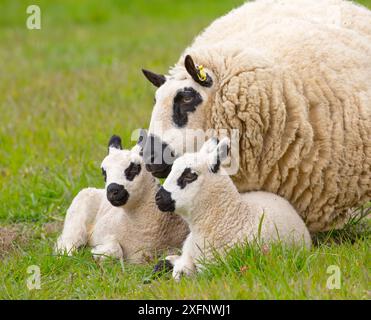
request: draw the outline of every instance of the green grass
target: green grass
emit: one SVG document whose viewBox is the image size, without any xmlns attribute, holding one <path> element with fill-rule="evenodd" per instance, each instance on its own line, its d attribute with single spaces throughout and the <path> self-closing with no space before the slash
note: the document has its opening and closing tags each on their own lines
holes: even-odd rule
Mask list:
<svg viewBox="0 0 371 320">
<path fill-rule="evenodd" d="M 207 271 L 193 279 L 187 279 L 175 284 L 168 276 L 146 283 L 152 266 L 132 266 L 125 264 L 125 272 L 118 261 L 110 260 L 100 264 L 93 261 L 87 249 L 72 258 L 52 256 L 52 250 L 57 234 L 51 223 L 63 220 L 64 214 L 73 197 L 82 188 L 88 186 L 104 187 L 98 166 L 105 155 L 107 140 L 112 133 L 120 134 L 126 146 L 133 145 L 129 135 L 133 129 L 148 126 L 153 102 L 153 89 L 141 75 L 140 69 L 144 67 L 165 72 L 195 35 L 217 17 L 244 1 L 239 0 L 217 1 L 208 0 L 192 1 L 183 0 L 131 1 L 65 1 L 24 1 L 2 0 L 0 6 L 0 214 L 0 282 L 0 298 L 40 299 L 47 298 L 238 298 L 282 298 L 337 298 L 370 298 L 368 271 L 370 267 L 369 248 L 370 244 L 369 227 L 353 235 L 347 231 L 321 239 L 320 245 L 308 252 L 273 248 L 264 255 L 255 248 L 236 249 L 228 258 L 208 267 Z M 39 4 L 42 11 L 42 29 L 38 31 L 26 30 L 26 7 L 30 4 Z M 26 285 L 27 269 L 31 265 L 39 265 L 42 276 L 42 290 L 28 290 Z M 327 267 L 334 264 L 340 267 L 342 274 L 341 290 L 326 289 Z M 359 1 L 371 8 L 371 1 Z"/>
</svg>

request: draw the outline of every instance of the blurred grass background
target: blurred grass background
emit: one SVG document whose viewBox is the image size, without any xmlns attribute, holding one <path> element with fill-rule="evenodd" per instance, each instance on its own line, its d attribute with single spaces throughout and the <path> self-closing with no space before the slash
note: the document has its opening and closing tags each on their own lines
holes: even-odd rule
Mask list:
<svg viewBox="0 0 371 320">
<path fill-rule="evenodd" d="M 299 253 L 282 264 L 283 254 L 279 250 L 268 259 L 265 265 L 272 265 L 271 269 L 265 269 L 251 257 L 241 261 L 238 256 L 231 257 L 233 264 L 214 270 L 215 279 L 203 278 L 177 285 L 165 280 L 153 286 L 141 286 L 142 277 L 150 271 L 150 267 L 131 269 L 123 281 L 116 281 L 121 266 L 116 262 L 108 262 L 103 269 L 95 264 L 87 252 L 75 258 L 61 261 L 50 255 L 57 231 L 51 234 L 45 230 L 46 223 L 63 220 L 66 209 L 79 190 L 87 186 L 104 187 L 99 165 L 106 153 L 106 144 L 112 133 L 121 134 L 125 146 L 131 145 L 130 136 L 133 129 L 147 127 L 153 105 L 153 88 L 140 73 L 142 67 L 165 73 L 176 61 L 183 50 L 201 30 L 216 18 L 244 2 L 240 0 L 176 0 L 104 0 L 44 0 L 40 1 L 0 0 L 0 228 L 11 240 L 12 252 L 2 251 L 0 231 L 0 298 L 106 298 L 110 297 L 199 298 L 253 298 L 364 297 L 369 294 L 367 264 L 369 237 L 353 246 L 350 242 L 338 247 L 321 248 L 313 253 Z M 352 285 L 341 292 L 322 290 L 326 275 L 322 268 L 329 263 L 338 263 L 347 266 L 344 277 Z M 40 265 L 47 285 L 41 292 L 31 292 L 25 289 L 25 271 L 30 264 Z M 41 7 L 42 30 L 27 30 L 26 25 L 26 9 L 32 3 Z M 236 272 L 244 264 L 251 264 L 254 271 L 242 280 Z M 296 259 L 305 262 L 301 268 L 280 272 Z M 371 0 L 358 1 L 371 8 Z M 267 275 L 278 275 L 272 283 Z M 32 236 L 28 237 L 29 228 L 35 229 Z"/>
</svg>

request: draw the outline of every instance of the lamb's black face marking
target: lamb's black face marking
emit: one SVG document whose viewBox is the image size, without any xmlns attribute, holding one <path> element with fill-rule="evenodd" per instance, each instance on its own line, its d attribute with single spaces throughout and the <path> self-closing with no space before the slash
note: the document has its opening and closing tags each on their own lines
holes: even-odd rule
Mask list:
<svg viewBox="0 0 371 320">
<path fill-rule="evenodd" d="M 107 174 L 105 169 L 103 167 L 101 168 L 103 177 L 104 177 L 104 181 L 106 182 L 107 178 Z"/>
<path fill-rule="evenodd" d="M 175 201 L 172 199 L 171 194 L 171 193 L 166 190 L 161 186 L 159 190 L 157 192 L 155 198 L 156 203 L 159 209 L 164 212 L 174 212 L 175 210 Z"/>
<path fill-rule="evenodd" d="M 120 185 L 115 183 L 111 183 L 107 188 L 107 190 L 106 195 L 108 200 L 112 205 L 117 207 L 125 205 L 127 202 L 129 197 L 129 193 L 128 192 L 123 185 Z"/>
<path fill-rule="evenodd" d="M 191 183 L 195 181 L 198 177 L 197 173 L 191 172 L 191 170 L 190 168 L 186 168 L 181 175 L 177 180 L 177 185 L 181 188 L 179 189 L 183 189 L 187 186 L 186 185 Z"/>
<path fill-rule="evenodd" d="M 125 171 L 125 176 L 127 180 L 132 181 L 133 181 L 136 176 L 139 175 L 139 174 L 141 170 L 141 165 L 137 163 L 131 162 L 129 166 Z"/>
<path fill-rule="evenodd" d="M 188 120 L 188 113 L 195 111 L 197 106 L 202 103 L 202 98 L 200 94 L 194 89 L 190 87 L 187 87 L 177 92 L 174 98 L 173 103 L 173 121 L 179 128 L 183 127 L 187 124 Z"/>
</svg>

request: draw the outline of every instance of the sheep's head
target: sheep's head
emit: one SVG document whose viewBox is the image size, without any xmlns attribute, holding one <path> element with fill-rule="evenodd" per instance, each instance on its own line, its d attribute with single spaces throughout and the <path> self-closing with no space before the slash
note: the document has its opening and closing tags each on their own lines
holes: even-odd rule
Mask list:
<svg viewBox="0 0 371 320">
<path fill-rule="evenodd" d="M 186 55 L 184 62 L 184 68 L 180 67 L 169 76 L 159 75 L 143 69 L 143 72 L 147 79 L 158 88 L 155 95 L 155 105 L 153 111 L 149 130 L 149 134 L 145 148 L 146 150 L 144 158 L 147 170 L 151 172 L 155 177 L 164 178 L 169 174 L 172 164 L 177 156 L 189 151 L 189 146 L 182 142 L 190 140 L 188 136 L 200 130 L 205 130 L 207 111 L 205 107 L 212 100 L 215 84 L 215 78 L 211 70 L 206 69 L 199 65 L 196 65 L 190 55 Z"/>
<path fill-rule="evenodd" d="M 133 204 L 140 200 L 143 192 L 143 185 L 146 174 L 150 175 L 142 168 L 144 164 L 142 158 L 140 155 L 140 146 L 137 145 L 130 150 L 123 150 L 120 137 L 113 135 L 109 141 L 108 148 L 108 154 L 101 164 L 102 173 L 104 177 L 106 185 L 106 192 L 107 198 L 112 205 L 118 207 Z"/>
<path fill-rule="evenodd" d="M 211 138 L 204 144 L 199 152 L 195 153 L 187 153 L 175 160 L 170 173 L 163 185 L 156 194 L 156 203 L 161 211 L 176 211 L 185 216 L 192 212 L 192 208 L 197 208 L 199 201 L 203 201 L 200 195 L 204 190 L 208 190 L 215 180 L 220 178 L 220 174 L 224 174 L 221 163 L 228 157 L 230 140 L 226 137 L 219 142 L 216 138 Z"/>
</svg>

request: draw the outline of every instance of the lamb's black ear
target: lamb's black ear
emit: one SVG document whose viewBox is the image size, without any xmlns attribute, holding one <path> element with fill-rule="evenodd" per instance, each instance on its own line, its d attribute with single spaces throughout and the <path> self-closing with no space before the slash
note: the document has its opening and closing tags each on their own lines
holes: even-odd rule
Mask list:
<svg viewBox="0 0 371 320">
<path fill-rule="evenodd" d="M 113 135 L 110 139 L 108 145 L 108 149 L 111 148 L 119 149 L 122 150 L 122 142 L 120 137 L 116 135 Z"/>
<path fill-rule="evenodd" d="M 217 150 L 218 156 L 221 162 L 223 162 L 228 156 L 230 152 L 230 142 L 229 138 L 223 138 L 218 144 Z"/>
<path fill-rule="evenodd" d="M 211 160 L 209 164 L 210 169 L 213 173 L 217 173 L 219 171 L 221 163 L 227 158 L 230 152 L 230 142 L 229 138 L 223 138 L 220 142 L 218 141 L 216 149 L 212 151 L 212 155 Z"/>
<path fill-rule="evenodd" d="M 205 72 L 201 66 L 196 66 L 191 56 L 190 55 L 186 55 L 184 63 L 185 67 L 187 71 L 191 76 L 194 81 L 205 87 L 211 87 L 213 83 L 213 81 L 211 77 Z"/>
<path fill-rule="evenodd" d="M 140 129 L 140 131 L 139 136 L 137 141 L 137 145 L 141 147 L 142 150 L 146 142 L 147 138 L 147 130 L 143 129 Z"/>
<path fill-rule="evenodd" d="M 166 79 L 164 75 L 157 74 L 152 72 L 148 70 L 142 69 L 142 71 L 144 75 L 154 86 L 159 87 L 163 85 L 166 81 Z"/>
</svg>

